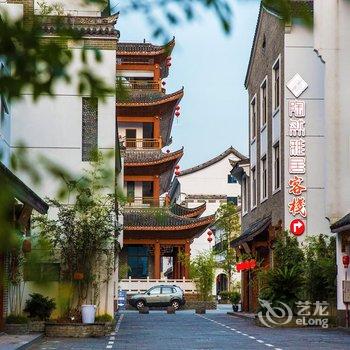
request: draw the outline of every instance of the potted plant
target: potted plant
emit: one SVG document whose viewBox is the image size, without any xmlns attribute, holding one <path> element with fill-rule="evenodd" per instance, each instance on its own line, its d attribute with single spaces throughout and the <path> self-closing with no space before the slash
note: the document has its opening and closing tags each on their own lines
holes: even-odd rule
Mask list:
<svg viewBox="0 0 350 350">
<path fill-rule="evenodd" d="M 238 305 L 240 301 L 241 297 L 240 293 L 237 291 L 232 291 L 230 297 L 230 301 L 232 305 L 233 311 L 236 312 L 238 311 Z"/>
</svg>

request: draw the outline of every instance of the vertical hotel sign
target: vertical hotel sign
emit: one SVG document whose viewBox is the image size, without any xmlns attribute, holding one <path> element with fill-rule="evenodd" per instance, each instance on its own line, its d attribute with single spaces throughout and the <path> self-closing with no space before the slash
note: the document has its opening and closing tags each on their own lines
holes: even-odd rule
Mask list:
<svg viewBox="0 0 350 350">
<path fill-rule="evenodd" d="M 307 215 L 307 205 L 305 195 L 307 189 L 304 183 L 304 177 L 306 173 L 306 143 L 305 139 L 306 131 L 305 121 L 306 115 L 306 102 L 298 98 L 308 87 L 307 83 L 303 80 L 299 74 L 296 74 L 287 84 L 287 88 L 292 92 L 296 99 L 288 101 L 289 133 L 289 148 L 288 167 L 289 171 L 288 192 L 291 196 L 288 205 L 289 213 L 295 217 L 290 226 L 293 234 L 298 234 L 292 230 L 295 226 L 295 222 L 304 228 Z"/>
</svg>

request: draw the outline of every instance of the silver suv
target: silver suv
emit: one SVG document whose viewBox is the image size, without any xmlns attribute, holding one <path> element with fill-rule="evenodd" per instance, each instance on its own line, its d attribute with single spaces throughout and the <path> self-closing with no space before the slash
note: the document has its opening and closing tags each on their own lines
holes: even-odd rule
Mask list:
<svg viewBox="0 0 350 350">
<path fill-rule="evenodd" d="M 173 309 L 178 309 L 180 306 L 185 304 L 184 292 L 180 287 L 173 285 L 161 285 L 157 286 L 154 286 L 144 293 L 140 294 L 133 295 L 129 300 L 129 304 L 137 308 L 137 309 L 141 309 L 145 306 L 171 306 L 175 308 Z"/>
</svg>

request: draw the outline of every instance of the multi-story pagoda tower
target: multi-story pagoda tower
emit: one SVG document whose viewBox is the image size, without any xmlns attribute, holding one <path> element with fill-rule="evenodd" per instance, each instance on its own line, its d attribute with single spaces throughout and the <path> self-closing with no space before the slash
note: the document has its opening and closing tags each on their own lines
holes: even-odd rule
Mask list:
<svg viewBox="0 0 350 350">
<path fill-rule="evenodd" d="M 117 43 L 117 85 L 122 88 L 122 95 L 117 104 L 117 117 L 119 132 L 119 138 L 125 150 L 124 161 L 124 187 L 127 197 L 127 203 L 124 214 L 124 248 L 120 259 L 129 265 L 128 276 L 134 278 L 160 278 L 165 268 L 163 257 L 169 257 L 172 264 L 170 276 L 174 278 L 188 278 L 188 270 L 178 262 L 177 256 L 180 251 L 190 254 L 190 244 L 194 237 L 205 229 L 212 222 L 213 217 L 198 218 L 195 211 L 190 213 L 180 208 L 171 206 L 167 194 L 173 175 L 179 161 L 183 155 L 183 149 L 172 152 L 162 149 L 171 144 L 171 133 L 174 117 L 179 115 L 179 103 L 184 93 L 182 89 L 170 94 L 166 94 L 164 78 L 168 76 L 171 63 L 171 54 L 175 43 L 174 39 L 164 46 L 158 46 L 148 43 Z"/>
</svg>

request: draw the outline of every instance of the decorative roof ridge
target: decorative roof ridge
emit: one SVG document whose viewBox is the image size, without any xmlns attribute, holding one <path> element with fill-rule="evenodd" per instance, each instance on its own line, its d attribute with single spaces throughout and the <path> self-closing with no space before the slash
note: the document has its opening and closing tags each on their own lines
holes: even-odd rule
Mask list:
<svg viewBox="0 0 350 350">
<path fill-rule="evenodd" d="M 117 45 L 117 53 L 119 56 L 124 55 L 124 56 L 128 55 L 132 56 L 133 55 L 154 56 L 165 53 L 170 54 L 175 45 L 175 35 L 172 40 L 167 43 L 163 45 L 155 45 L 151 43 L 141 42 L 136 43 L 130 42 L 119 42 Z"/>
<path fill-rule="evenodd" d="M 242 165 L 246 165 L 250 164 L 250 159 L 248 158 L 244 159 L 243 159 L 236 161 L 235 161 L 231 159 L 229 159 L 230 164 L 233 168 L 238 167 Z"/>
<path fill-rule="evenodd" d="M 239 152 L 232 146 L 229 147 L 229 148 L 219 155 L 205 162 L 193 167 L 184 170 L 180 172 L 181 173 L 177 176 L 182 176 L 190 174 L 196 172 L 212 165 L 220 161 L 230 154 L 234 154 L 236 156 L 241 159 L 248 159 L 244 155 Z"/>
<path fill-rule="evenodd" d="M 173 93 L 169 94 L 165 94 L 157 99 L 151 101 L 145 102 L 134 102 L 132 101 L 118 102 L 115 104 L 119 107 L 128 106 L 132 107 L 145 106 L 151 106 L 158 105 L 171 101 L 182 98 L 184 94 L 184 87 L 181 88 L 181 89 Z"/>
<path fill-rule="evenodd" d="M 175 203 L 170 206 L 170 211 L 176 215 L 180 216 L 185 217 L 191 218 L 200 216 L 206 209 L 206 202 L 204 202 L 204 203 L 198 206 L 199 207 L 189 208 Z"/>
<path fill-rule="evenodd" d="M 119 31 L 115 27 L 117 20 L 119 16 L 119 13 L 108 16 L 73 16 L 69 15 L 65 16 L 42 16 L 38 15 L 42 23 L 42 28 L 45 33 L 50 34 L 54 34 L 57 30 L 58 27 L 69 27 L 75 30 L 84 36 L 85 35 L 114 37 L 119 38 Z"/>
</svg>

